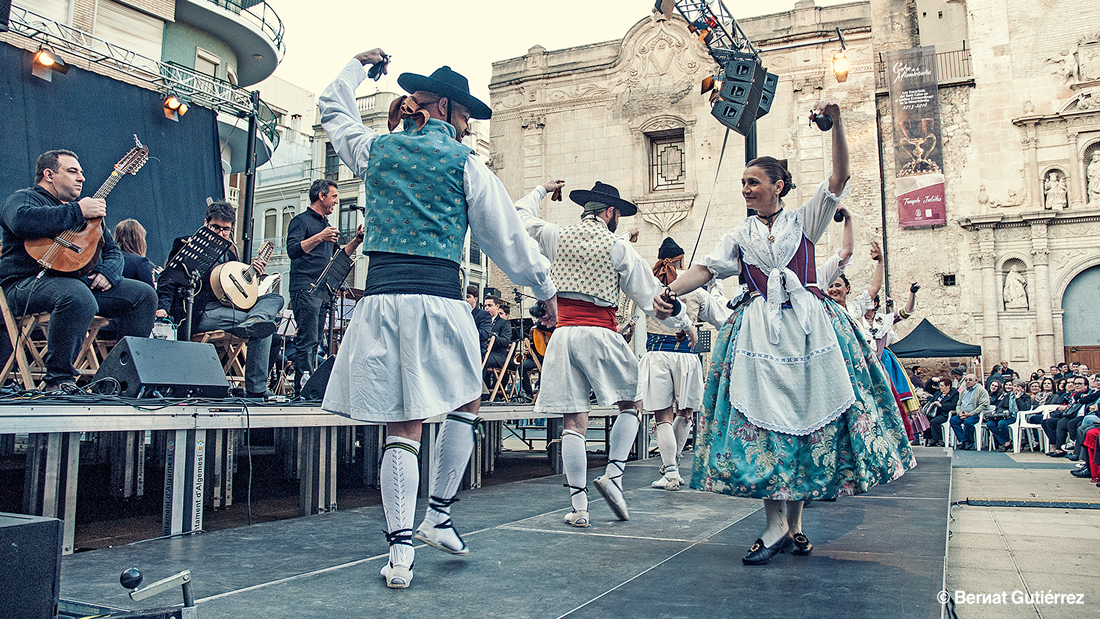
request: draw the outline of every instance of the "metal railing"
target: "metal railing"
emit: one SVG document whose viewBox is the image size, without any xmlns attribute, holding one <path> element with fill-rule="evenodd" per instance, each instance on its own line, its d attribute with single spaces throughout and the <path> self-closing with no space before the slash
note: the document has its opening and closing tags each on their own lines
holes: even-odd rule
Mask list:
<svg viewBox="0 0 1100 619">
<path fill-rule="evenodd" d="M 208 2 L 240 16 L 257 28 L 273 43 L 281 59 L 285 53 L 284 41 L 285 29 L 284 24 L 268 3 L 262 0 L 205 0 Z"/>
<path fill-rule="evenodd" d="M 965 47 L 964 41 L 964 49 L 936 53 L 935 58 L 938 84 L 944 85 L 974 82 L 971 54 L 971 50 Z M 888 69 L 885 59 L 885 53 L 877 53 L 875 60 L 875 76 L 876 90 L 887 90 L 889 86 L 887 74 Z"/>
<path fill-rule="evenodd" d="M 67 25 L 55 21 L 27 9 L 13 5 L 11 9 L 10 31 L 72 57 L 113 69 L 150 86 L 163 94 L 173 94 L 193 104 L 245 119 L 252 113 L 251 94 L 246 90 L 227 82 L 174 63 L 161 62 L 119 46 Z M 269 106 L 261 101 L 258 112 L 261 133 L 272 143 L 274 151 L 279 142 L 274 113 Z"/>
</svg>

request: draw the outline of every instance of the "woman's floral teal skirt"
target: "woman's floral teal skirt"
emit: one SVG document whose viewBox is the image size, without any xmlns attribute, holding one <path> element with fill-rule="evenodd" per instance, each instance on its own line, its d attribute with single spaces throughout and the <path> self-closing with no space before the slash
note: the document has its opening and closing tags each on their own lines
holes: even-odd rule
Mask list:
<svg viewBox="0 0 1100 619">
<path fill-rule="evenodd" d="M 775 432 L 755 426 L 730 404 L 730 366 L 745 306 L 734 312 L 718 334 L 709 368 L 691 482 L 691 488 L 744 497 L 787 500 L 824 499 L 864 493 L 874 486 L 895 480 L 916 464 L 887 376 L 875 354 L 875 349 L 860 334 L 846 312 L 831 300 L 824 300 L 825 311 L 836 332 L 855 394 L 855 404 L 822 429 L 803 437 Z M 830 385 L 804 385 L 805 389 L 829 389 Z"/>
</svg>

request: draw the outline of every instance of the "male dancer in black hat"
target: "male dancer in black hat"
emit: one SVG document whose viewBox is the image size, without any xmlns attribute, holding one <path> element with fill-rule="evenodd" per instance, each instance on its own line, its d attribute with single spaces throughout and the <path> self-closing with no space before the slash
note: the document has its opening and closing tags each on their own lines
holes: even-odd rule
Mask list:
<svg viewBox="0 0 1100 619">
<path fill-rule="evenodd" d="M 365 64 L 384 71 L 389 59 L 379 48 L 357 55 L 319 98 L 322 123 L 340 157 L 368 186 L 362 249 L 370 258 L 363 299 L 359 302 L 333 368 L 321 408 L 362 420 L 387 423 L 387 441 L 382 461 L 381 490 L 386 515 L 389 562 L 380 570 L 390 588 L 407 588 L 412 580 L 414 508 L 419 484 L 418 453 L 423 419 L 447 412 L 438 437 L 427 514 L 414 536 L 431 546 L 458 556 L 468 554 L 468 547 L 454 530 L 449 512 L 472 451 L 481 391 L 479 338 L 468 306 L 463 300 L 459 265 L 467 228 L 471 230 L 483 252 L 518 285 L 531 287 L 536 297 L 547 304 L 546 323 L 557 321 L 557 304 L 549 264 L 526 235 L 503 184 L 459 140 L 469 133 L 468 119 L 489 119 L 491 110 L 470 94 L 467 79 L 445 66 L 426 77 L 405 72 L 397 81 L 410 95 L 396 98 L 389 111 L 390 134 L 380 135 L 362 123 L 354 92 L 368 74 Z"/>
<path fill-rule="evenodd" d="M 640 361 L 639 390 L 645 409 L 654 413 L 657 444 L 662 460 L 660 471 L 662 477 L 651 484 L 655 488 L 677 491 L 683 481 L 679 473 L 677 460 L 691 427 L 691 414 L 702 405 L 703 388 L 702 365 L 689 340 L 693 342 L 696 337 L 687 338 L 684 331 L 669 328 L 653 317 L 646 316 L 646 352 Z M 674 281 L 683 262 L 684 250 L 669 236 L 662 243 L 652 272 L 665 287 Z M 701 298 L 697 291 L 678 298 L 685 306 L 687 317 L 693 325 L 699 318 Z"/>
<path fill-rule="evenodd" d="M 638 360 L 616 329 L 616 304 L 623 290 L 645 313 L 652 315 L 652 300 L 663 287 L 628 241 L 614 235 L 620 216 L 632 216 L 638 211 L 635 205 L 619 197 L 618 189 L 598 181 L 592 191 L 571 191 L 569 198 L 583 207 L 581 222 L 564 227 L 538 218 L 539 204 L 547 194 L 563 187 L 565 181 L 548 181 L 515 204 L 530 235 L 538 241 L 541 250 L 552 262 L 551 272 L 559 289 L 559 317 L 554 335 L 548 343 L 535 413 L 563 413 L 562 456 L 573 508 L 564 521 L 574 527 L 588 527 L 590 522 L 586 492 L 587 461 L 585 448 L 590 392 L 594 392 L 600 405 L 616 404 L 621 409 L 611 431 L 608 464 L 603 475 L 593 481 L 619 519 L 630 519 L 621 484 L 625 464 L 639 427 L 637 394 Z"/>
</svg>

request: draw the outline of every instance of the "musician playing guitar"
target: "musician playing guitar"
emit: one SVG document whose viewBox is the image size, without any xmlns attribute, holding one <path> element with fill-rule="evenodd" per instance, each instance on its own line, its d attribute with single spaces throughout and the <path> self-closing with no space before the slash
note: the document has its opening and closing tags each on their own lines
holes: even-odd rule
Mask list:
<svg viewBox="0 0 1100 619">
<path fill-rule="evenodd" d="M 199 277 L 200 287 L 195 297 L 193 311 L 194 333 L 222 330 L 248 340 L 245 368 L 245 380 L 246 398 L 262 398 L 267 394 L 268 362 L 272 338 L 277 326 L 275 320 L 285 303 L 279 294 L 273 293 L 260 296 L 253 307 L 247 312 L 223 305 L 212 292 L 210 284 L 211 271 L 220 264 L 238 261 L 236 246 L 230 246 L 217 263 Z M 184 318 L 183 302 L 188 292 L 188 284 L 175 281 L 166 282 L 162 279 L 158 287 L 159 305 L 156 315 L 162 317 L 172 316 L 177 322 Z M 205 226 L 231 242 L 236 214 L 234 207 L 223 201 L 215 201 L 210 204 L 206 212 Z M 262 274 L 267 260 L 256 259 L 251 264 L 258 274 Z M 176 240 L 174 247 L 179 248 L 187 241 L 183 238 Z"/>
<path fill-rule="evenodd" d="M 48 238 L 79 227 L 87 220 L 106 216 L 105 199 L 80 196 L 85 178 L 77 156 L 69 150 L 51 150 L 39 156 L 36 165 L 35 186 L 14 192 L 0 210 L 3 250 L 0 260 L 0 278 L 10 309 L 16 316 L 40 312 L 51 312 L 45 361 L 44 391 L 75 392 L 73 362 L 95 314 L 118 319 L 123 335 L 149 336 L 156 296 L 151 287 L 122 278 L 122 255 L 111 235 L 104 229 L 102 253 L 89 274 L 45 270 L 26 250 L 25 241 Z M 3 354 L 6 359 L 9 342 L 5 342 Z"/>
<path fill-rule="evenodd" d="M 293 218 L 288 227 L 286 249 L 291 261 L 289 284 L 290 301 L 297 327 L 295 342 L 295 390 L 299 392 L 304 372 L 314 373 L 317 363 L 317 349 L 323 333 L 326 313 L 332 300 L 327 290 L 321 290 L 311 293 L 311 287 L 321 275 L 338 249 L 339 229 L 329 224 L 327 217 L 332 214 L 338 202 L 338 188 L 335 182 L 324 178 L 312 183 L 309 191 L 310 207 Z M 343 249 L 350 258 L 363 241 L 363 229 L 360 225 L 356 234 Z"/>
</svg>

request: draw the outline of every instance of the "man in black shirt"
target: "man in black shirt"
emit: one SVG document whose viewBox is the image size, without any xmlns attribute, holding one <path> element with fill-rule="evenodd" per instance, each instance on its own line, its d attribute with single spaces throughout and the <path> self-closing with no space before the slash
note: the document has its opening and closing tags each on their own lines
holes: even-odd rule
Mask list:
<svg viewBox="0 0 1100 619">
<path fill-rule="evenodd" d="M 247 312 L 223 305 L 211 291 L 210 276 L 213 268 L 220 264 L 239 260 L 235 246 L 231 245 L 216 263 L 199 276 L 200 288 L 194 299 L 192 334 L 209 331 L 223 330 L 248 341 L 245 365 L 245 382 L 246 398 L 260 398 L 267 395 L 268 364 L 272 339 L 277 326 L 274 320 L 282 309 L 284 302 L 280 294 L 272 293 L 260 296 L 253 307 Z M 187 295 L 189 284 L 179 278 L 167 278 L 167 270 L 158 283 L 159 308 L 156 317 L 172 316 L 177 322 L 186 317 L 183 302 Z M 236 218 L 235 209 L 225 201 L 215 201 L 208 206 L 204 225 L 227 240 L 233 241 L 233 226 Z M 251 265 L 262 275 L 266 262 L 255 258 Z M 186 242 L 187 238 L 178 238 L 174 245 L 177 250 Z"/>
<path fill-rule="evenodd" d="M 316 180 L 311 186 L 309 193 L 311 204 L 309 208 L 292 219 L 288 227 L 287 252 L 291 260 L 289 287 L 291 306 L 297 325 L 295 344 L 295 390 L 300 391 L 303 374 L 313 373 L 316 368 L 317 349 L 324 327 L 324 315 L 332 300 L 327 290 L 319 290 L 311 295 L 310 287 L 322 273 L 337 250 L 339 230 L 328 223 L 327 216 L 333 212 L 338 202 L 338 185 L 329 179 Z M 348 256 L 352 256 L 363 240 L 363 228 L 360 224 L 355 236 L 343 249 Z"/>
<path fill-rule="evenodd" d="M 122 254 L 109 232 L 103 229 L 104 244 L 99 260 L 86 278 L 78 272 L 45 271 L 25 249 L 24 240 L 48 238 L 78 227 L 87 219 L 106 216 L 106 200 L 91 197 L 79 198 L 85 178 L 76 155 L 68 150 L 50 150 L 37 159 L 35 185 L 15 192 L 6 201 L 0 214 L 3 248 L 0 258 L 0 284 L 4 289 L 11 311 L 16 315 L 49 311 L 51 316 L 45 360 L 44 391 L 75 391 L 73 363 L 93 317 L 98 313 L 107 317 L 120 319 L 121 334 L 147 336 L 152 326 L 152 312 L 155 305 L 155 295 L 148 285 L 122 279 Z"/>
</svg>

